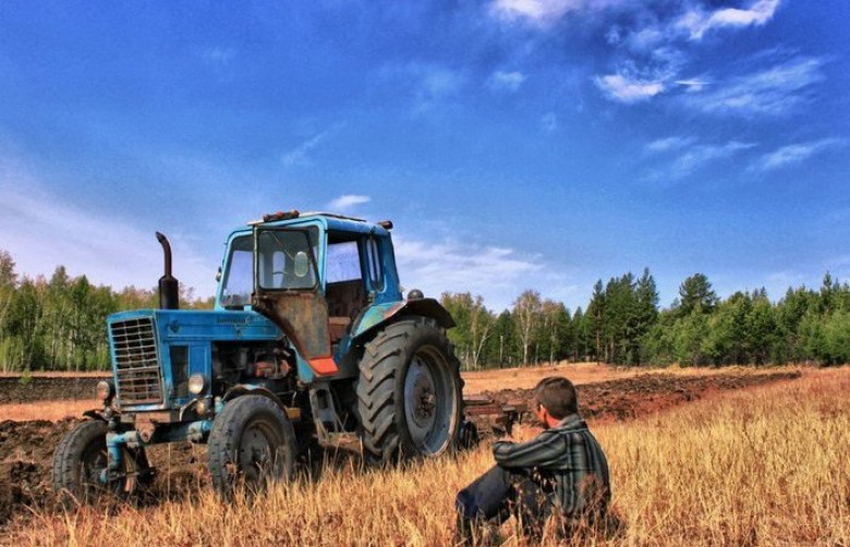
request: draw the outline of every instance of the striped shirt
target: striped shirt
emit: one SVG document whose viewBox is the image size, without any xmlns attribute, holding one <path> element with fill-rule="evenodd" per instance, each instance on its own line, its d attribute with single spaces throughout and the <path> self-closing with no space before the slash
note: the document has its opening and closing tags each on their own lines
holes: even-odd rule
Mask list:
<svg viewBox="0 0 850 547">
<path fill-rule="evenodd" d="M 551 510 L 559 506 L 565 516 L 579 518 L 584 510 L 605 511 L 610 500 L 610 486 L 607 460 L 598 442 L 579 415 L 573 414 L 563 419 L 557 426 L 546 430 L 530 441 L 523 443 L 515 443 L 507 441 L 498 441 L 492 446 L 496 463 L 509 470 L 530 472 L 531 477 L 547 495 Z"/>
</svg>

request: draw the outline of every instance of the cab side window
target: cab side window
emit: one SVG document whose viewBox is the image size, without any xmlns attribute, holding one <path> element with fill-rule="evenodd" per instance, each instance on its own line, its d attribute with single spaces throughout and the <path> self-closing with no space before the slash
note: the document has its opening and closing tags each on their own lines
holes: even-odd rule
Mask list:
<svg viewBox="0 0 850 547">
<path fill-rule="evenodd" d="M 370 285 L 374 290 L 379 292 L 383 290 L 383 275 L 380 260 L 380 255 L 377 241 L 373 238 L 369 238 L 366 242 L 366 258 Z"/>
</svg>

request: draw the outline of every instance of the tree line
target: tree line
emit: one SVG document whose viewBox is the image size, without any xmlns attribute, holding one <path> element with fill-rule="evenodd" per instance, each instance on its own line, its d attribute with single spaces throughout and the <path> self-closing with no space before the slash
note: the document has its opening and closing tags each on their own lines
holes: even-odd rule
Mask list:
<svg viewBox="0 0 850 547">
<path fill-rule="evenodd" d="M 514 301 L 511 308 L 497 313 L 486 308 L 483 297 L 469 293 L 445 293 L 439 298 L 458 324 L 448 334 L 465 369 L 497 368 L 568 360 L 572 362 L 592 361 L 622 365 L 663 365 L 677 363 L 684 366 L 804 363 L 829 365 L 850 362 L 850 287 L 826 274 L 819 289 L 791 288 L 775 303 L 769 300 L 765 290 L 741 291 L 720 300 L 706 275 L 697 272 L 680 283 L 678 298 L 667 308 L 659 308 L 659 296 L 653 276 L 646 268 L 638 278 L 631 273 L 595 283 L 588 305 L 571 311 L 561 302 L 542 297 L 537 290 L 524 290 Z M 7 372 L 30 370 L 107 370 L 110 361 L 105 324 L 107 315 L 124 310 L 158 307 L 157 289 L 139 289 L 132 286 L 116 291 L 107 286 L 93 286 L 85 276 L 70 277 L 63 266 L 58 266 L 50 278 L 18 276 L 10 253 L 0 250 L 0 370 Z M 181 305 L 202 310 L 212 308 L 213 298 L 195 299 L 191 289 L 181 288 Z"/>
<path fill-rule="evenodd" d="M 158 307 L 157 289 L 139 289 L 131 286 L 115 292 L 109 286 L 93 286 L 85 276 L 70 277 L 64 266 L 58 266 L 49 279 L 42 276 L 32 278 L 16 275 L 14 258 L 7 252 L 0 249 L 0 369 L 4 372 L 17 372 L 27 370 L 57 370 L 72 371 L 105 370 L 111 365 L 106 330 L 106 316 L 124 310 Z M 181 302 L 196 308 L 212 308 L 212 299 L 198 300 L 193 297 L 192 289 L 181 289 Z"/>
<path fill-rule="evenodd" d="M 827 272 L 819 289 L 789 288 L 782 299 L 774 303 L 770 301 L 764 288 L 751 291 L 739 291 L 724 299 L 718 297 L 706 275 L 698 273 L 687 278 L 680 285 L 677 299 L 667 308 L 659 309 L 659 297 L 654 277 L 646 268 L 638 279 L 631 273 L 595 283 L 589 304 L 572 312 L 562 303 L 542 298 L 536 290 L 526 290 L 517 297 L 510 309 L 497 314 L 485 308 L 482 297 L 466 293 L 443 293 L 440 301 L 451 313 L 458 325 L 448 333 L 466 369 L 493 368 L 569 360 L 573 362 L 592 361 L 621 365 L 667 365 L 675 363 L 685 366 L 753 365 L 799 363 L 830 365 L 850 362 L 850 285 L 840 283 Z"/>
</svg>

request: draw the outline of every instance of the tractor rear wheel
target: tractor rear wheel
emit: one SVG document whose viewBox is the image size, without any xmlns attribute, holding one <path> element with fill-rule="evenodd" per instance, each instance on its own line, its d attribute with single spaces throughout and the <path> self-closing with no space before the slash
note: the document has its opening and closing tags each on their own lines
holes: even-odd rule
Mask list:
<svg viewBox="0 0 850 547">
<path fill-rule="evenodd" d="M 209 467 L 214 488 L 224 497 L 230 497 L 242 482 L 249 493 L 254 493 L 263 489 L 272 481 L 292 478 L 297 454 L 295 434 L 291 423 L 281 408 L 270 398 L 259 395 L 244 395 L 227 403 L 222 412 L 215 419 L 208 443 Z"/>
<path fill-rule="evenodd" d="M 367 345 L 359 365 L 360 373 L 357 390 L 362 439 L 365 459 L 374 462 L 387 462 L 400 457 L 436 456 L 453 448 L 456 444 L 461 423 L 462 403 L 462 383 L 459 372 L 459 363 L 444 332 L 431 318 L 412 317 L 389 324 Z"/>
<path fill-rule="evenodd" d="M 58 494 L 60 502 L 67 507 L 82 503 L 94 503 L 103 498 L 112 497 L 116 499 L 126 498 L 136 491 L 145 474 L 149 472 L 147 461 L 143 450 L 131 450 L 122 446 L 120 478 L 111 478 L 105 483 L 101 477 L 108 464 L 108 455 L 106 442 L 107 424 L 101 421 L 85 421 L 78 424 L 64 436 L 54 452 L 52 466 L 52 481 L 54 491 Z"/>
</svg>

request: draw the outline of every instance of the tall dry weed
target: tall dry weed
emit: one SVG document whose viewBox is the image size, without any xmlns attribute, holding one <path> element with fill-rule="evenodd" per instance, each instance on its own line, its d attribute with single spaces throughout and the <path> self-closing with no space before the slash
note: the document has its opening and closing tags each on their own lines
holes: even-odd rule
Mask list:
<svg viewBox="0 0 850 547">
<path fill-rule="evenodd" d="M 614 493 L 612 511 L 621 524 L 581 536 L 584 544 L 681 546 L 685 545 L 850 545 L 850 370 L 809 371 L 799 380 L 715 397 L 635 422 L 596 426 L 595 431 L 609 457 Z M 444 458 L 394 469 L 362 470 L 354 460 L 337 466 L 327 465 L 321 478 L 279 487 L 253 502 L 221 503 L 207 488 L 190 500 L 143 508 L 126 507 L 111 515 L 106 509 L 86 508 L 71 514 L 36 514 L 28 525 L 16 528 L 8 540 L 12 544 L 92 546 L 139 545 L 208 546 L 287 545 L 452 545 L 454 529 L 453 503 L 455 493 L 493 463 L 488 448 L 484 447 L 453 459 Z M 500 530 L 503 545 L 524 545 L 509 523 Z M 544 538 L 544 545 L 555 545 L 558 541 L 550 535 Z"/>
</svg>

